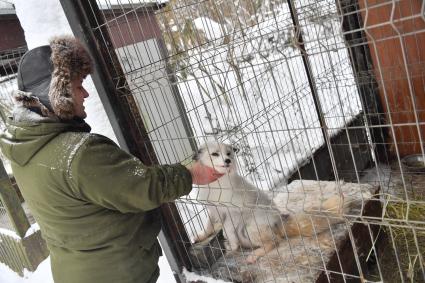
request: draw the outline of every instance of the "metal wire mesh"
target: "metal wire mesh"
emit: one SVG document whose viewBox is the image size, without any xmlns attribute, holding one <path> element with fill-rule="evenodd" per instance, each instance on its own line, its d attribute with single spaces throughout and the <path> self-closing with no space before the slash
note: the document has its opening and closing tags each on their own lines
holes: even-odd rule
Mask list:
<svg viewBox="0 0 425 283">
<path fill-rule="evenodd" d="M 233 187 L 233 191 L 219 185 L 194 189 L 191 194 L 177 202 L 178 210 L 172 218 L 182 220 L 185 230 L 178 235 L 192 269 L 204 275 L 236 281 L 271 282 L 351 282 L 425 282 L 424 258 L 425 234 L 423 186 L 424 146 L 424 56 L 425 4 L 415 0 L 391 1 L 352 0 L 330 1 L 296 0 L 246 0 L 224 1 L 175 0 L 163 2 L 97 0 L 90 2 L 88 16 L 97 23 L 93 28 L 99 35 L 96 39 L 109 46 L 109 37 L 113 44 L 105 59 L 113 62 L 118 57 L 116 89 L 135 100 L 137 107 L 132 115 L 140 116 L 154 152 L 154 162 L 167 163 L 188 161 L 199 146 L 211 140 L 241 148 L 237 158 L 240 174 L 255 186 L 242 194 L 247 197 L 251 194 L 258 196 L 248 209 L 232 202 L 240 187 Z M 226 228 L 207 244 L 193 243 L 198 236 L 209 229 L 216 233 L 221 229 L 208 227 L 208 219 L 217 218 L 215 211 L 221 216 L 234 217 L 242 227 L 254 226 L 260 234 L 272 229 L 270 210 L 284 214 L 282 238 L 272 237 L 274 248 L 254 262 L 248 260 L 255 247 L 230 252 L 223 248 L 221 236 L 229 241 L 235 226 Z M 326 201 L 336 197 L 341 208 L 337 213 L 328 213 L 324 207 Z M 406 157 L 416 153 L 416 164 L 408 165 Z M 209 196 L 221 196 L 216 199 L 202 199 L 201 194 L 206 191 Z M 303 224 L 310 227 L 310 235 L 302 235 Z M 217 224 L 228 225 L 225 218 L 218 217 Z M 270 203 L 260 203 L 261 195 Z M 299 231 L 298 235 L 290 236 L 290 231 Z"/>
<path fill-rule="evenodd" d="M 0 106 L 3 112 L 2 117 L 2 125 L 4 125 L 4 117 L 9 114 L 13 106 L 12 95 L 13 91 L 17 89 L 16 74 L 17 69 L 19 61 L 22 56 L 27 50 L 26 46 L 16 48 L 7 50 L 0 51 Z"/>
<path fill-rule="evenodd" d="M 200 199 L 201 189 L 178 201 L 178 218 L 182 219 L 190 241 L 183 243 L 191 264 L 199 273 L 235 281 L 275 282 L 305 282 L 327 280 L 378 282 L 394 279 L 398 282 L 425 280 L 424 263 L 424 200 L 421 194 L 425 175 L 405 164 L 405 156 L 416 153 L 423 167 L 424 109 L 423 92 L 424 56 L 420 49 L 424 30 L 424 5 L 414 1 L 211 1 L 179 0 L 157 3 L 97 0 L 102 19 L 96 29 L 107 27 L 123 72 L 122 78 L 128 83 L 118 86 L 129 90 L 136 103 L 159 163 L 182 162 L 190 158 L 195 148 L 211 140 L 228 143 L 241 149 L 237 156 L 240 175 L 268 194 L 281 211 L 289 211 L 291 215 L 305 215 L 313 225 L 311 237 L 284 237 L 275 249 L 253 264 L 245 262 L 253 249 L 241 250 L 235 255 L 210 242 L 209 251 L 194 252 L 199 245 L 192 242 L 205 229 L 214 209 L 228 210 L 224 215 L 243 214 L 245 210 L 228 200 Z M 325 199 L 338 195 L 351 208 L 338 215 L 323 214 L 319 207 Z M 350 242 L 352 259 L 348 269 L 343 248 L 343 242 Z M 272 205 L 257 203 L 251 212 L 270 209 Z M 225 188 L 209 187 L 211 196 L 216 191 L 225 195 Z M 299 179 L 332 180 L 328 182 L 293 181 Z M 295 217 L 299 228 L 305 219 Z M 94 2 L 91 6 L 94 18 L 97 7 Z M 253 226 L 262 227 L 255 219 Z M 362 231 L 356 223 L 367 227 Z M 365 213 L 372 208 L 376 209 L 374 213 Z M 369 242 L 366 249 L 360 242 Z M 247 217 L 241 222 L 254 220 Z M 336 267 L 330 266 L 333 259 Z"/>
</svg>

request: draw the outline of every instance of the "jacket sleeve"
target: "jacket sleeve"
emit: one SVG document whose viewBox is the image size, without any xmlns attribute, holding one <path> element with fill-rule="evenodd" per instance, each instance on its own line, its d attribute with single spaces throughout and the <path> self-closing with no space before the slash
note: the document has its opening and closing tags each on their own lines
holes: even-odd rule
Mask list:
<svg viewBox="0 0 425 283">
<path fill-rule="evenodd" d="M 117 210 L 124 213 L 146 211 L 159 207 L 163 203 L 169 202 L 189 193 L 192 188 L 192 180 L 190 172 L 181 164 L 147 167 L 140 160 L 122 150 L 110 140 L 100 135 L 91 135 L 77 151 L 71 163 L 69 177 L 77 194 L 84 199 L 109 209 Z"/>
</svg>

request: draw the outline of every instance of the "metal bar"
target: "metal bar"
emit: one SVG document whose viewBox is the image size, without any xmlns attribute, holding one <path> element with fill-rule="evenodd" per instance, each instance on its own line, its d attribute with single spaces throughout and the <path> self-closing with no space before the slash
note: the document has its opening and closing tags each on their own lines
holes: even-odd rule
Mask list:
<svg viewBox="0 0 425 283">
<path fill-rule="evenodd" d="M 319 118 L 320 123 L 323 136 L 329 149 L 329 154 L 331 158 L 331 161 L 336 182 L 339 180 L 338 173 L 335 163 L 332 149 L 325 119 L 323 115 L 323 110 L 321 106 L 320 99 L 317 90 L 317 88 L 308 55 L 306 50 L 304 41 L 303 39 L 301 26 L 298 20 L 298 18 L 295 5 L 294 6 L 293 0 L 288 0 L 287 2 L 290 9 L 291 16 L 294 26 L 297 43 L 297 45 L 301 53 L 303 62 L 307 76 L 311 92 L 313 97 L 314 103 L 315 108 Z"/>
</svg>

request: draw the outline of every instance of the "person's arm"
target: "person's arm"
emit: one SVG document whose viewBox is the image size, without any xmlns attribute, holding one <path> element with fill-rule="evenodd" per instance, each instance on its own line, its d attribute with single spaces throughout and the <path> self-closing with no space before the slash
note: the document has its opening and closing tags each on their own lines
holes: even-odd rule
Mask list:
<svg viewBox="0 0 425 283">
<path fill-rule="evenodd" d="M 192 179 L 190 171 L 180 164 L 149 167 L 143 165 L 140 160 L 122 150 L 107 138 L 93 134 L 79 149 L 71 163 L 70 179 L 77 194 L 86 200 L 107 208 L 127 212 L 147 211 L 158 207 L 164 203 L 169 202 L 189 193 L 192 188 Z"/>
</svg>

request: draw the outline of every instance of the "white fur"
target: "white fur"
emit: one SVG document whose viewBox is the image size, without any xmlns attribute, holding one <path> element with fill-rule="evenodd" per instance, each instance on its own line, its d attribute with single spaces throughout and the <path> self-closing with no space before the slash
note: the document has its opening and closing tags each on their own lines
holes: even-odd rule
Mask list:
<svg viewBox="0 0 425 283">
<path fill-rule="evenodd" d="M 37 123 L 42 122 L 56 122 L 60 121 L 56 118 L 52 117 L 44 117 L 28 109 L 21 105 L 17 104 L 16 104 L 13 109 L 12 111 L 12 115 L 15 122 L 33 122 Z"/>
<path fill-rule="evenodd" d="M 240 247 L 245 248 L 263 249 L 266 240 L 272 246 L 276 245 L 275 235 L 272 230 L 279 229 L 282 225 L 282 220 L 281 213 L 274 206 L 270 198 L 263 192 L 243 178 L 237 172 L 237 167 L 234 149 L 228 145 L 216 143 L 209 143 L 202 147 L 195 158 L 199 162 L 206 166 L 213 167 L 216 171 L 226 174 L 216 181 L 208 185 L 200 186 L 197 196 L 197 200 L 207 204 L 214 204 L 208 205 L 209 219 L 204 230 L 195 241 L 202 241 L 214 233 L 214 224 L 221 223 L 227 243 L 226 248 L 233 251 Z M 226 158 L 231 161 L 226 163 Z"/>
<path fill-rule="evenodd" d="M 285 214 L 278 210 L 272 200 L 265 192 L 260 190 L 238 174 L 234 148 L 228 145 L 220 143 L 209 143 L 201 147 L 194 159 L 203 164 L 213 168 L 224 175 L 214 182 L 207 185 L 200 186 L 197 192 L 197 200 L 208 205 L 209 218 L 201 234 L 196 238 L 196 242 L 205 240 L 215 232 L 216 227 L 222 226 L 226 240 L 226 249 L 234 251 L 240 247 L 254 250 L 247 258 L 247 263 L 253 263 L 259 257 L 264 255 L 277 246 L 282 239 L 289 237 L 302 235 L 309 236 L 322 232 L 328 228 L 329 223 L 326 217 L 311 218 L 310 216 L 302 214 L 290 215 Z M 341 214 L 340 206 L 341 200 L 339 196 L 331 196 L 320 205 L 320 209 L 335 214 Z M 225 162 L 226 158 L 230 161 Z"/>
</svg>

